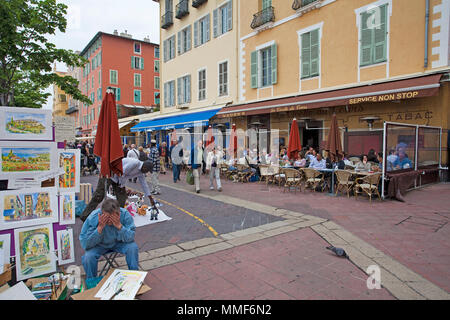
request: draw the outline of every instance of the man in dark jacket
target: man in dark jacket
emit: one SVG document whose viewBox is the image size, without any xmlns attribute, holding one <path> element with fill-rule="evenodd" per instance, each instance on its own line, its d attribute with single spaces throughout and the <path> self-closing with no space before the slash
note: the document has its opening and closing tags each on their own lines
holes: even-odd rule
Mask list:
<svg viewBox="0 0 450 320">
<path fill-rule="evenodd" d="M 171 163 L 172 161 L 173 177 L 174 183 L 181 180 L 180 179 L 180 174 L 182 163 L 183 157 L 182 138 L 180 137 L 179 141 L 174 141 L 174 144 L 171 146 L 170 151 Z"/>
<path fill-rule="evenodd" d="M 196 192 L 200 194 L 200 172 L 202 168 L 202 163 L 204 162 L 203 151 L 203 144 L 202 140 L 198 140 L 197 145 L 193 148 L 191 149 L 190 160 L 188 168 L 193 170 L 193 174 L 194 178 Z"/>
<path fill-rule="evenodd" d="M 160 169 L 162 174 L 166 174 L 166 164 L 168 164 L 169 154 L 169 149 L 167 146 L 166 142 L 162 142 L 158 150 L 159 151 L 160 159 Z"/>
</svg>

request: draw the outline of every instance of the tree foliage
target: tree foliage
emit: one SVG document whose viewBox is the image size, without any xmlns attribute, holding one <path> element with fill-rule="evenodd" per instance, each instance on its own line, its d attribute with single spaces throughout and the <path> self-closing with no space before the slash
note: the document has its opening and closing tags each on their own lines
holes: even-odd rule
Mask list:
<svg viewBox="0 0 450 320">
<path fill-rule="evenodd" d="M 52 85 L 56 85 L 74 98 L 84 103 L 91 104 L 90 100 L 78 90 L 78 80 L 68 76 L 62 77 L 52 72 L 53 62 L 61 62 L 67 65 L 80 67 L 87 63 L 85 59 L 71 50 L 59 49 L 46 38 L 50 35 L 54 35 L 58 31 L 64 33 L 67 26 L 67 21 L 65 16 L 67 12 L 67 6 L 54 0 L 0 0 L 0 105 L 41 108 L 50 94 L 43 91 Z"/>
</svg>

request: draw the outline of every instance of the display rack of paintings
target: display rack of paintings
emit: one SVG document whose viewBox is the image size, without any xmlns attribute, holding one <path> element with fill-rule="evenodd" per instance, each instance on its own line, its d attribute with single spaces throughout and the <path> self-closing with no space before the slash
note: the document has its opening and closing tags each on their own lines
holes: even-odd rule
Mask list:
<svg viewBox="0 0 450 320">
<path fill-rule="evenodd" d="M 40 178 L 38 177 L 58 170 L 58 155 L 56 145 L 54 142 L 33 142 L 13 141 L 15 142 L 0 141 L 0 152 L 1 156 L 0 161 L 0 179 L 31 178 Z"/>
<path fill-rule="evenodd" d="M 65 265 L 63 264 L 73 263 L 75 260 L 74 248 L 73 237 L 73 229 L 68 229 L 66 230 L 61 230 L 57 231 L 57 237 L 58 257 L 58 261 L 59 265 Z"/>
<path fill-rule="evenodd" d="M 68 193 L 60 193 L 59 200 L 59 214 L 60 212 L 59 220 L 59 224 L 62 225 L 75 224 L 75 193 L 71 192 L 66 192 Z"/>
<path fill-rule="evenodd" d="M 11 107 L 0 107 L 0 134 L 1 140 L 34 140 L 49 141 L 53 140 L 52 115 L 52 110 Z"/>
<path fill-rule="evenodd" d="M 54 272 L 56 272 L 56 262 L 54 250 L 53 228 L 51 224 L 45 224 L 47 225 L 42 225 L 24 228 L 19 228 L 14 230 L 15 247 L 16 257 L 16 264 L 17 280 L 21 280 L 30 278 Z"/>
<path fill-rule="evenodd" d="M 0 230 L 12 229 L 15 228 L 57 222 L 58 220 L 58 206 L 57 189 L 54 187 L 50 187 L 46 188 L 35 188 L 14 190 L 0 191 Z"/>
<path fill-rule="evenodd" d="M 58 160 L 60 168 L 64 169 L 64 174 L 60 175 L 58 183 L 58 189 L 62 192 L 80 192 L 80 162 L 81 154 L 80 149 L 66 149 L 62 150 L 58 150 Z"/>
</svg>

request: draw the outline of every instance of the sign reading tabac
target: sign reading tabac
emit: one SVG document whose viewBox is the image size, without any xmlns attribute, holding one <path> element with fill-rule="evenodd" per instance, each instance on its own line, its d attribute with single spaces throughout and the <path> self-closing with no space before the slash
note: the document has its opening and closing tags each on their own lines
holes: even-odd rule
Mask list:
<svg viewBox="0 0 450 320">
<path fill-rule="evenodd" d="M 382 102 L 389 101 L 415 98 L 419 96 L 419 91 L 410 91 L 406 92 L 403 92 L 387 94 L 378 95 L 361 97 L 349 99 L 349 104 L 356 104 L 368 102 Z"/>
</svg>

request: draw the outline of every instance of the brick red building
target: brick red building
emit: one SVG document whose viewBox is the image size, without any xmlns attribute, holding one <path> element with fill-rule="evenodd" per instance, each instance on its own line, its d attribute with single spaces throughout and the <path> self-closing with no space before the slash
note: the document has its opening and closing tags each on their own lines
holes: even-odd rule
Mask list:
<svg viewBox="0 0 450 320">
<path fill-rule="evenodd" d="M 148 39 L 140 40 L 134 39 L 127 32 L 119 33 L 115 30 L 113 34 L 98 32 L 80 54 L 90 61 L 83 69 L 81 80 L 81 90 L 94 103 L 90 105 L 82 104 L 79 111 L 82 136 L 91 136 L 95 135 L 102 102 L 104 96 L 108 87 L 112 88 L 116 96 L 117 111 L 119 119 L 126 117 L 150 112 L 159 107 L 159 45 L 152 43 Z"/>
</svg>

